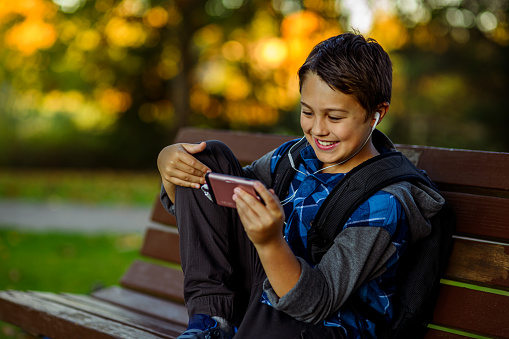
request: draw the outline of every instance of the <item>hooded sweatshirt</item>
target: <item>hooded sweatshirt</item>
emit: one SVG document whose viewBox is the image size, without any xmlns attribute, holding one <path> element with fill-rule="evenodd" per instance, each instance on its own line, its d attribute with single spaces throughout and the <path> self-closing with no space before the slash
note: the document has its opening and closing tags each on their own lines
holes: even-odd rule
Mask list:
<svg viewBox="0 0 509 339">
<path fill-rule="evenodd" d="M 296 286 L 280 299 L 274 292 L 268 280 L 265 281 L 262 301 L 291 316 L 297 320 L 341 327 L 349 338 L 360 337 L 362 332 L 369 337 L 375 337 L 375 324 L 352 308 L 350 299 L 365 303 L 390 320 L 392 316 L 392 296 L 395 292 L 395 273 L 399 256 L 403 254 L 406 245 L 428 235 L 432 229 L 429 219 L 439 211 L 444 203 L 442 196 L 432 189 L 424 185 L 401 182 L 387 187 L 370 198 L 353 213 L 351 219 L 366 216 L 365 210 L 376 208 L 387 210 L 387 219 L 399 218 L 396 226 L 391 229 L 383 223 L 379 227 L 375 227 L 373 222 L 364 223 L 359 220 L 349 220 L 334 241 L 332 246 L 315 267 L 302 257 L 296 256 L 301 265 L 301 275 Z M 260 179 L 270 186 L 271 182 L 270 163 L 277 154 L 287 155 L 278 148 L 245 168 L 246 175 Z M 374 139 L 375 146 L 382 153 L 395 148 L 391 141 L 377 130 Z M 398 199 L 396 203 L 390 201 L 394 198 Z"/>
<path fill-rule="evenodd" d="M 382 227 L 348 227 L 348 222 L 335 239 L 332 246 L 317 265 L 313 266 L 303 258 L 296 256 L 301 265 L 301 275 L 296 285 L 280 299 L 274 291 L 267 279 L 264 283 L 262 301 L 298 320 L 313 323 L 322 323 L 327 326 L 341 327 L 349 338 L 361 337 L 361 332 L 374 338 L 374 324 L 364 317 L 354 312 L 347 301 L 356 295 L 359 302 L 364 302 L 376 308 L 385 307 L 381 313 L 391 320 L 391 293 L 387 295 L 388 301 L 374 300 L 368 292 L 378 291 L 384 283 L 383 278 L 388 275 L 387 268 L 394 271 L 397 266 L 394 261 L 398 261 L 404 243 L 411 243 L 428 235 L 432 229 L 429 219 L 439 211 L 445 202 L 442 196 L 432 189 L 424 185 L 402 182 L 388 186 L 361 205 L 353 214 L 384 194 L 397 199 L 398 204 L 393 205 L 401 209 L 400 218 L 404 219 L 403 226 L 408 229 L 404 232 L 395 232 L 400 235 L 404 234 L 404 239 L 394 239 L 396 233 Z M 245 177 L 259 179 L 269 188 L 272 183 L 272 163 L 279 148 L 268 153 L 244 168 Z M 377 130 L 373 133 L 373 142 L 380 153 L 396 149 L 392 142 L 382 133 Z M 163 187 L 161 193 L 161 202 L 172 213 L 173 207 Z"/>
</svg>

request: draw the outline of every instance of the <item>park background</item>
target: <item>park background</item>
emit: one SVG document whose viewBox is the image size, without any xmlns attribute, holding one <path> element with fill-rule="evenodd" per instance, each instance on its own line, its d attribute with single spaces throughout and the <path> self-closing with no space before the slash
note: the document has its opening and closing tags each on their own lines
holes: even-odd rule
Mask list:
<svg viewBox="0 0 509 339">
<path fill-rule="evenodd" d="M 88 0 L 0 0 L 0 203 L 26 203 L 30 206 L 66 206 L 70 204 L 103 208 L 146 208 L 148 217 L 151 204 L 159 188 L 156 160 L 159 149 L 172 142 L 178 127 L 192 126 L 299 135 L 299 97 L 297 71 L 314 45 L 325 38 L 354 29 L 377 40 L 390 53 L 394 69 L 393 92 L 389 113 L 379 128 L 397 143 L 508 152 L 509 144 L 507 99 L 509 95 L 509 0 Z M 131 230 L 105 229 L 101 232 L 55 230 L 50 226 L 36 232 L 13 222 L 0 225 L 0 289 L 26 289 L 86 293 L 100 286 L 115 284 L 129 263 L 136 257 L 142 234 Z M 0 337 L 20 339 L 24 335 L 11 326 L 0 324 Z"/>
</svg>

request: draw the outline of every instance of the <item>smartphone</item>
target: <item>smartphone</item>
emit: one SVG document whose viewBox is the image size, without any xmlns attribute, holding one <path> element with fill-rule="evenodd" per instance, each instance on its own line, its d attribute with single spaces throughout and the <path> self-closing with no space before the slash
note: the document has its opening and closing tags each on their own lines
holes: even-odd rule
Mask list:
<svg viewBox="0 0 509 339">
<path fill-rule="evenodd" d="M 205 176 L 211 198 L 216 204 L 232 208 L 236 208 L 236 203 L 232 199 L 234 189 L 237 187 L 241 188 L 258 199 L 261 200 L 253 186 L 256 180 L 239 177 L 217 173 L 209 172 Z"/>
</svg>

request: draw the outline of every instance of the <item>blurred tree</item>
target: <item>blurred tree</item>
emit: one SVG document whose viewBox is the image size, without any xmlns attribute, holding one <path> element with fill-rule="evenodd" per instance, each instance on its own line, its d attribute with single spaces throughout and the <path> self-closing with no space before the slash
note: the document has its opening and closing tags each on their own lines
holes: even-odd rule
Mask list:
<svg viewBox="0 0 509 339">
<path fill-rule="evenodd" d="M 28 165 L 35 164 L 79 166 L 153 167 L 158 150 L 170 142 L 177 128 L 187 125 L 267 131 L 296 134 L 300 132 L 298 120 L 299 99 L 297 71 L 314 45 L 323 39 L 354 27 L 378 40 L 392 55 L 395 70 L 393 98 L 390 113 L 382 126 L 397 142 L 499 150 L 509 150 L 509 136 L 501 131 L 509 118 L 502 113 L 503 100 L 508 88 L 509 4 L 502 0 L 383 0 L 121 0 L 19 0 L 0 4 L 0 165 Z"/>
<path fill-rule="evenodd" d="M 395 120 L 390 133 L 403 142 L 451 147 L 490 150 L 509 151 L 509 137 L 503 129 L 509 122 L 509 115 L 503 114 L 505 104 L 503 98 L 509 94 L 509 25 L 507 21 L 509 14 L 509 1 L 462 0 L 427 0 L 407 2 L 414 3 L 414 7 L 398 6 L 398 15 L 408 29 L 408 42 L 393 53 L 398 67 L 398 98 L 401 102 L 393 107 L 393 113 L 401 118 Z"/>
</svg>

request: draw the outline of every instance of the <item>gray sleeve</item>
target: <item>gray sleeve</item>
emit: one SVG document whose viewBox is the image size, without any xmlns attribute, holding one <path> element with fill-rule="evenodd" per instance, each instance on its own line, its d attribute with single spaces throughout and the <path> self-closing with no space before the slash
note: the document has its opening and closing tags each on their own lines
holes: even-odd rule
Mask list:
<svg viewBox="0 0 509 339">
<path fill-rule="evenodd" d="M 313 269 L 304 259 L 298 258 L 301 264 L 301 275 L 296 285 L 285 295 L 280 299 L 274 291 L 266 279 L 264 283 L 264 290 L 273 306 L 277 309 L 284 312 L 298 320 L 313 323 L 318 323 L 324 320 L 333 312 L 339 309 L 352 293 L 363 283 L 378 276 L 384 272 L 387 261 L 396 249 L 390 240 L 391 236 L 387 231 L 379 227 L 351 227 L 342 231 L 336 238 L 333 245 L 323 257 L 320 263 Z"/>
<path fill-rule="evenodd" d="M 260 158 L 256 160 L 251 164 L 243 168 L 245 176 L 249 178 L 257 179 L 264 183 L 267 187 L 271 187 L 272 182 L 271 163 L 271 159 L 275 151 L 276 150 L 272 150 Z"/>
<path fill-rule="evenodd" d="M 175 215 L 175 207 L 171 200 L 170 199 L 163 185 L 161 184 L 160 200 L 163 206 L 170 214 Z"/>
</svg>

